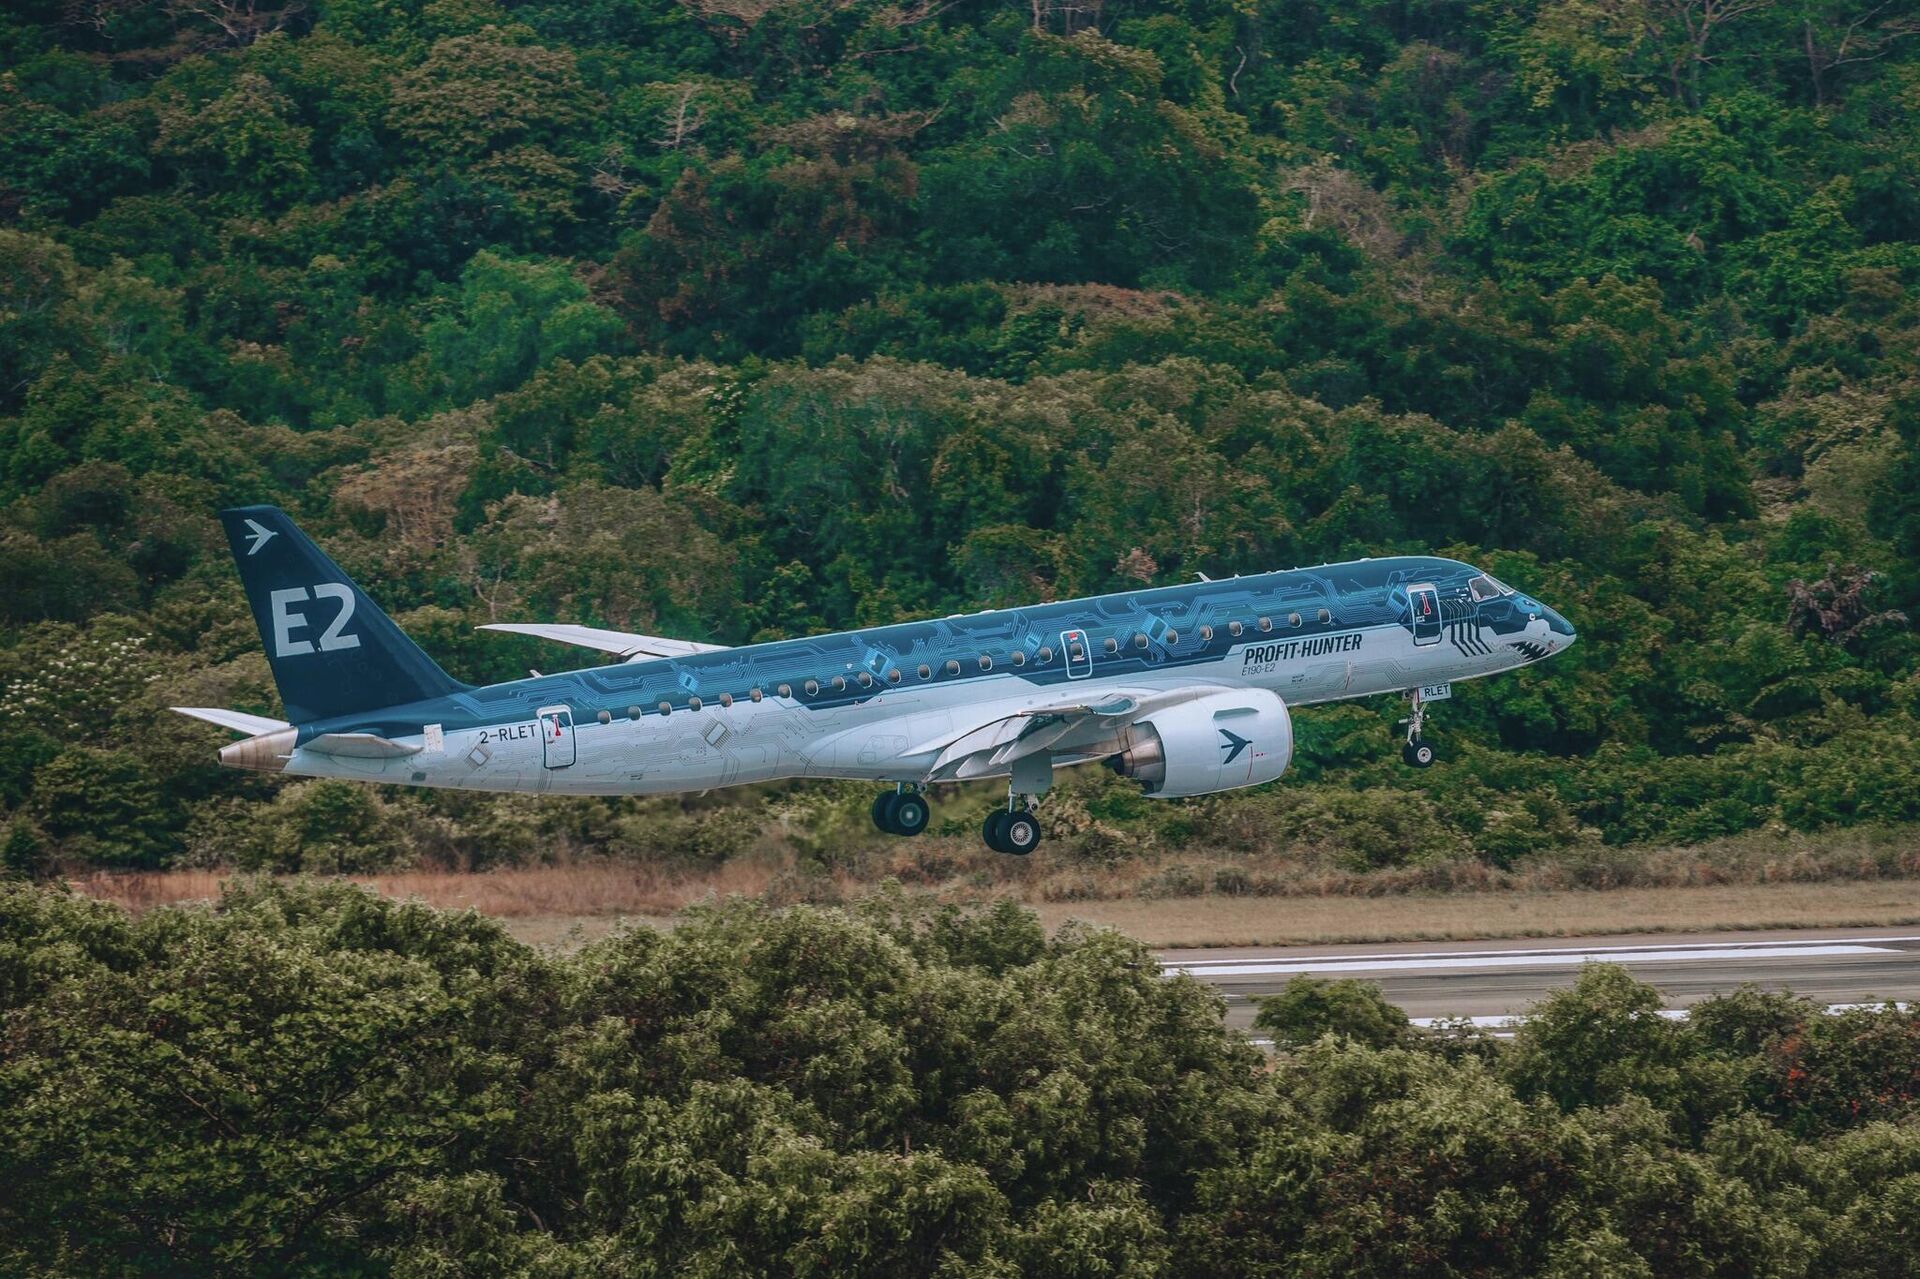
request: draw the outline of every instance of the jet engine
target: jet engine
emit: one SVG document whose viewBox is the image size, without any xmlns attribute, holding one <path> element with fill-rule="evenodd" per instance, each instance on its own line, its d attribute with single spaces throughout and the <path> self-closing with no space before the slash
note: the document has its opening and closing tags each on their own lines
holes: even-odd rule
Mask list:
<svg viewBox="0 0 1920 1279">
<path fill-rule="evenodd" d="M 1294 742 L 1289 713 L 1280 696 L 1261 688 L 1214 693 L 1149 714 L 1121 731 L 1121 747 L 1107 762 L 1119 774 L 1141 782 L 1147 795 L 1158 798 L 1188 797 L 1254 785 L 1278 779 L 1290 763 Z"/>
</svg>

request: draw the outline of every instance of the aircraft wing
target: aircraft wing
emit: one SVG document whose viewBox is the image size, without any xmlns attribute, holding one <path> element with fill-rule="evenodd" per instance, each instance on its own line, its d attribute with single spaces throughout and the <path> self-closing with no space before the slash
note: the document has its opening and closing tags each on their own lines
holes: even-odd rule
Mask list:
<svg viewBox="0 0 1920 1279">
<path fill-rule="evenodd" d="M 476 629 L 528 635 L 548 640 L 618 654 L 624 661 L 645 658 L 674 658 L 721 650 L 728 646 L 664 638 L 570 624 L 497 623 L 482 625 Z"/>
<path fill-rule="evenodd" d="M 1101 701 L 1063 700 L 990 715 L 973 726 L 910 746 L 905 756 L 937 751 L 928 780 L 962 780 L 1005 773 L 1015 760 L 1043 751 L 1057 758 L 1094 757 L 1117 750 L 1116 736 L 1123 727 L 1155 710 L 1220 691 L 1216 685 L 1199 685 L 1181 688 L 1110 692 Z"/>
</svg>

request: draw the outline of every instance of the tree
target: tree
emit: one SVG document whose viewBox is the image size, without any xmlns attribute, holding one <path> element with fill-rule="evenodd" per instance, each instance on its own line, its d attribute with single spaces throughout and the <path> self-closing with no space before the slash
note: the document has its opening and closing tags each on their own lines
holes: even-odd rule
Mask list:
<svg viewBox="0 0 1920 1279">
<path fill-rule="evenodd" d="M 172 846 L 170 814 L 163 805 L 160 785 L 140 758 L 126 751 L 71 747 L 36 772 L 30 806 L 41 827 L 58 842 L 63 855 L 119 868 L 152 867 L 163 863 Z"/>
<path fill-rule="evenodd" d="M 1377 984 L 1351 979 L 1321 979 L 1295 975 L 1278 995 L 1262 999 L 1253 1025 L 1272 1034 L 1277 1047 L 1301 1047 L 1329 1034 L 1340 1035 L 1374 1048 L 1394 1047 L 1407 1041 L 1410 1028 L 1405 1014 L 1385 1002 Z"/>
</svg>

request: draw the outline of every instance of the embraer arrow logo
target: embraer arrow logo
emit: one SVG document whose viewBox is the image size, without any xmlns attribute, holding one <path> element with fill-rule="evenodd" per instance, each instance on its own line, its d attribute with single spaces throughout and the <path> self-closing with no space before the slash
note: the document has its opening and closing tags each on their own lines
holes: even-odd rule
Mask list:
<svg viewBox="0 0 1920 1279">
<path fill-rule="evenodd" d="M 1227 752 L 1222 765 L 1230 764 L 1251 744 L 1249 739 L 1237 735 L 1223 728 L 1216 729 L 1226 739 L 1221 748 Z"/>
<path fill-rule="evenodd" d="M 250 518 L 244 520 L 249 532 L 244 534 L 250 544 L 246 554 L 250 557 L 257 553 L 271 538 L 277 535 L 277 531 L 266 528 Z"/>
</svg>

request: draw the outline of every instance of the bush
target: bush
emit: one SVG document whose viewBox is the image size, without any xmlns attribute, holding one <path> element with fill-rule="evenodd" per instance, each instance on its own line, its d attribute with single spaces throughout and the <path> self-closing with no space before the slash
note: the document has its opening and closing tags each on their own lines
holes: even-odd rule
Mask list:
<svg viewBox="0 0 1920 1279">
<path fill-rule="evenodd" d="M 1371 1047 L 1384 1048 L 1407 1042 L 1410 1026 L 1405 1014 L 1385 1001 L 1377 984 L 1353 979 L 1323 979 L 1300 975 L 1291 977 L 1281 993 L 1260 1000 L 1253 1026 L 1270 1033 L 1278 1047 L 1296 1047 L 1311 1043 L 1327 1034 L 1341 1035 Z"/>
<path fill-rule="evenodd" d="M 390 869 L 406 860 L 410 846 L 390 807 L 366 785 L 338 780 L 318 780 L 292 784 L 281 790 L 264 812 L 253 817 L 251 827 L 234 849 L 234 859 L 243 869 L 344 874 Z"/>
<path fill-rule="evenodd" d="M 30 805 L 42 829 L 53 839 L 61 857 L 117 868 L 155 867 L 163 863 L 176 847 L 169 829 L 173 812 L 164 802 L 160 786 L 142 759 L 128 752 L 73 746 L 37 771 Z"/>
</svg>

